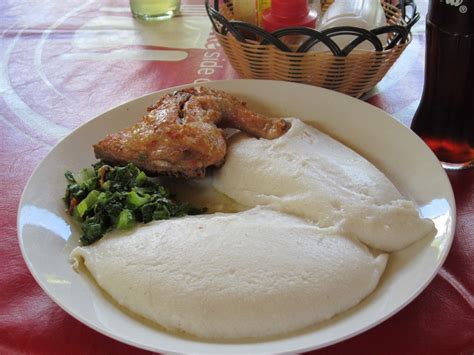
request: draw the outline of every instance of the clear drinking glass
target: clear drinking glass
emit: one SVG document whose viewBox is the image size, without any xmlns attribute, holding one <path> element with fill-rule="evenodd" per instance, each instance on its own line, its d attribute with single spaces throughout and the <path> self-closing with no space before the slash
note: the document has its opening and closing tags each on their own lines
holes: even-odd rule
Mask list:
<svg viewBox="0 0 474 355">
<path fill-rule="evenodd" d="M 130 0 L 130 5 L 133 16 L 140 19 L 147 20 L 161 20 L 168 19 L 172 17 L 178 13 L 180 9 L 180 0 Z"/>
</svg>

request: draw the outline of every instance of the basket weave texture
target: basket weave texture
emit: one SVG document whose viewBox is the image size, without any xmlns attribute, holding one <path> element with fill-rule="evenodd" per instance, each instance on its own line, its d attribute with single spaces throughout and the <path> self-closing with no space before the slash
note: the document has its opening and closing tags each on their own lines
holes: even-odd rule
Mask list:
<svg viewBox="0 0 474 355">
<path fill-rule="evenodd" d="M 215 28 L 217 37 L 232 66 L 242 78 L 280 80 L 309 84 L 333 90 L 356 97 L 360 96 L 374 87 L 384 76 L 410 42 L 410 34 L 405 41 L 400 41 L 392 48 L 379 51 L 361 50 L 356 48 L 345 56 L 336 56 L 330 51 L 310 51 L 303 53 L 283 51 L 272 44 L 261 44 L 260 41 L 252 40 L 239 41 L 231 32 L 220 28 L 218 24 Z M 395 6 L 382 2 L 388 25 L 395 25 L 406 27 L 401 11 Z M 219 13 L 232 24 L 233 16 L 231 3 L 230 6 L 220 6 Z M 326 1 L 322 5 L 323 12 L 331 1 Z M 388 33 L 388 43 L 393 37 L 395 33 Z"/>
</svg>

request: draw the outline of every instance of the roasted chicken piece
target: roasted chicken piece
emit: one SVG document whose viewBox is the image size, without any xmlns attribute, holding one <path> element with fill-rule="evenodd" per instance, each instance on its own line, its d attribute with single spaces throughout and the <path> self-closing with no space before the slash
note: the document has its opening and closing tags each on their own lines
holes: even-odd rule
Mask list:
<svg viewBox="0 0 474 355">
<path fill-rule="evenodd" d="M 271 139 L 277 138 L 286 132 L 290 124 L 282 119 L 267 117 L 254 112 L 247 108 L 246 104 L 233 96 L 224 92 L 202 87 L 197 87 L 180 90 L 164 96 L 155 104 L 148 108 L 149 113 L 138 123 L 119 132 L 108 135 L 94 146 L 94 151 L 97 158 L 115 164 L 133 163 L 144 170 L 155 173 L 162 173 L 190 178 L 204 176 L 206 168 L 210 166 L 219 166 L 223 164 L 227 148 L 223 128 L 236 128 L 256 137 Z"/>
</svg>

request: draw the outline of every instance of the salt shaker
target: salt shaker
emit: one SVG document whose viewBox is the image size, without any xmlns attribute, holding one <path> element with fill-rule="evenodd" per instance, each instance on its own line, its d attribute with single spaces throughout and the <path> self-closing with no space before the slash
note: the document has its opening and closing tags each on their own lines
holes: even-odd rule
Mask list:
<svg viewBox="0 0 474 355">
<path fill-rule="evenodd" d="M 331 4 L 318 23 L 317 29 L 320 31 L 326 30 L 334 27 L 351 26 L 370 30 L 387 25 L 384 9 L 381 4 L 380 0 L 367 0 L 347 1 L 339 0 Z M 352 35 L 338 35 L 331 38 L 338 44 L 338 46 L 342 49 L 355 39 L 356 37 Z M 356 48 L 374 51 L 374 47 L 369 41 L 364 41 Z M 387 41 L 387 34 L 382 34 L 378 36 L 383 46 L 385 46 Z M 328 48 L 321 44 L 313 49 L 317 51 L 322 49 L 328 50 Z"/>
</svg>

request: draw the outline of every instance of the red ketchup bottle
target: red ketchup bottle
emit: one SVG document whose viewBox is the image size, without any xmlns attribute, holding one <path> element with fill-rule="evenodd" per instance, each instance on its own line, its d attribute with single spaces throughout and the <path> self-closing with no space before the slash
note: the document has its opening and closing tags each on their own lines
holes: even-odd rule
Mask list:
<svg viewBox="0 0 474 355">
<path fill-rule="evenodd" d="M 446 169 L 461 169 L 474 166 L 474 0 L 430 0 L 429 10 L 426 23 L 426 59 L 424 89 L 419 107 L 414 117 L 411 127 L 425 142 L 433 151 Z"/>
<path fill-rule="evenodd" d="M 310 9 L 308 5 L 308 0 L 272 0 L 270 9 L 266 10 L 263 14 L 263 27 L 266 31 L 271 32 L 288 27 L 298 26 L 315 28 L 317 15 L 315 11 Z"/>
</svg>

